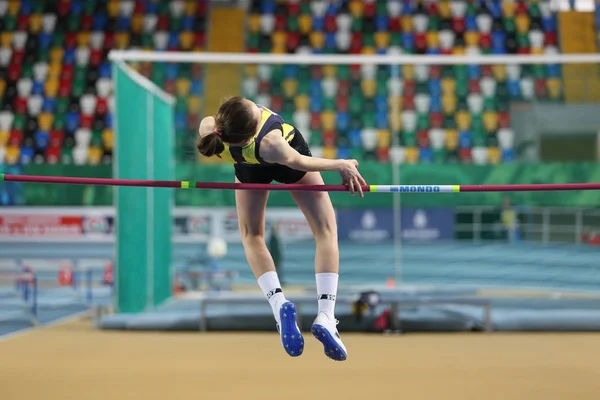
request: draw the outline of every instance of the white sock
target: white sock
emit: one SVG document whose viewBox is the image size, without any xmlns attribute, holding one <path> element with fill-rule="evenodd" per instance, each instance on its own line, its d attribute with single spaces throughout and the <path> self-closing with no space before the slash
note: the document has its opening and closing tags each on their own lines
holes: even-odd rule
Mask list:
<svg viewBox="0 0 600 400">
<path fill-rule="evenodd" d="M 319 273 L 315 275 L 316 277 L 316 282 L 318 298 L 318 313 L 323 312 L 329 317 L 333 319 L 338 286 L 339 275 L 335 273 Z"/>
<path fill-rule="evenodd" d="M 278 276 L 274 270 L 269 272 L 265 273 L 258 278 L 258 284 L 262 290 L 264 294 L 268 300 L 274 314 L 276 321 L 279 321 L 279 312 L 281 305 L 287 301 L 282 291 Z"/>
</svg>

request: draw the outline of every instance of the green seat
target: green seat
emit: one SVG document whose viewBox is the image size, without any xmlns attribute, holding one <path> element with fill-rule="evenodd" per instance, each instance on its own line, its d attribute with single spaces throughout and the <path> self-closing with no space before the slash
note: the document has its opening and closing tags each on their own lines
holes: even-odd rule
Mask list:
<svg viewBox="0 0 600 400">
<path fill-rule="evenodd" d="M 87 67 L 85 66 L 76 66 L 73 77 L 73 80 L 82 82 L 86 80 L 87 74 Z"/>
<path fill-rule="evenodd" d="M 459 156 L 458 155 L 456 151 L 452 151 L 454 152 L 449 152 L 446 157 L 445 164 L 459 164 L 460 162 Z"/>
<path fill-rule="evenodd" d="M 467 66 L 465 65 L 455 65 L 453 68 L 453 72 L 455 80 L 457 81 L 461 80 L 466 82 L 467 80 L 468 82 L 468 73 Z"/>
<path fill-rule="evenodd" d="M 350 155 L 352 159 L 354 159 L 359 160 L 359 161 L 364 159 L 364 153 L 362 149 L 363 148 L 352 148 L 350 151 Z"/>
<path fill-rule="evenodd" d="M 364 33 L 363 40 L 363 47 L 375 47 L 375 44 L 374 33 Z"/>
<path fill-rule="evenodd" d="M 160 1 L 156 2 L 158 6 L 157 9 L 157 13 L 162 16 L 163 15 L 169 15 L 170 12 L 169 7 L 169 2 L 165 2 Z"/>
<path fill-rule="evenodd" d="M 284 71 L 284 69 L 282 65 L 272 65 L 271 72 L 271 78 L 272 86 L 281 86 L 281 82 L 283 81 L 285 76 Z"/>
<path fill-rule="evenodd" d="M 347 65 L 338 65 L 337 68 L 337 76 L 339 80 L 349 80 L 351 75 L 350 72 L 350 67 Z"/>
<path fill-rule="evenodd" d="M 536 64 L 531 67 L 534 79 L 545 79 L 546 77 L 546 66 L 538 64 Z"/>
<path fill-rule="evenodd" d="M 323 110 L 326 111 L 336 111 L 336 102 L 335 97 L 324 97 L 323 100 Z"/>
<path fill-rule="evenodd" d="M 429 16 L 428 23 L 428 30 L 431 31 L 439 31 L 440 20 L 439 17 L 435 16 Z"/>
<path fill-rule="evenodd" d="M 172 32 L 180 32 L 182 29 L 182 17 L 177 17 L 171 16 L 169 23 L 169 30 Z"/>
<path fill-rule="evenodd" d="M 175 111 L 177 113 L 187 113 L 187 98 L 185 97 L 178 97 L 176 98 Z"/>
<path fill-rule="evenodd" d="M 63 32 L 56 32 L 52 34 L 52 42 L 51 47 L 64 47 L 65 35 Z"/>
<path fill-rule="evenodd" d="M 32 79 L 33 79 L 33 64 L 29 63 L 30 64 L 24 64 L 22 68 L 21 74 L 21 78 Z"/>
<path fill-rule="evenodd" d="M 11 32 L 15 30 L 16 29 L 17 21 L 16 17 L 8 14 L 3 17 L 3 31 L 7 31 Z"/>
<path fill-rule="evenodd" d="M 300 9 L 300 13 L 303 14 L 308 14 L 308 15 L 312 14 L 312 11 L 309 2 L 301 2 Z"/>
<path fill-rule="evenodd" d="M 23 114 L 18 114 L 14 115 L 14 116 L 12 128 L 16 130 L 20 130 L 20 131 L 24 130 L 26 122 L 26 116 Z"/>
<path fill-rule="evenodd" d="M 36 58 L 37 62 L 42 62 L 49 63 L 49 49 L 38 48 L 37 56 Z"/>
<path fill-rule="evenodd" d="M 300 78 L 298 81 L 298 85 L 297 94 L 300 95 L 308 95 L 310 92 L 310 79 L 308 79 Z"/>
<path fill-rule="evenodd" d="M 265 53 L 270 53 L 272 48 L 272 45 L 270 40 L 267 41 L 261 40 L 259 42 L 259 52 L 264 54 Z"/>
<path fill-rule="evenodd" d="M 359 80 L 351 80 L 350 85 L 349 92 L 351 95 L 354 94 L 358 94 L 362 96 L 362 90 L 361 81 Z"/>
<path fill-rule="evenodd" d="M 68 109 L 69 102 L 69 98 L 67 97 L 58 97 L 56 100 L 56 113 L 66 113 Z"/>
<path fill-rule="evenodd" d="M 387 0 L 377 0 L 376 7 L 376 14 L 379 16 L 387 16 L 388 11 L 387 10 Z"/>
<path fill-rule="evenodd" d="M 53 128 L 57 130 L 64 130 L 66 125 L 65 122 L 65 114 L 64 112 L 60 112 L 56 111 L 54 117 L 53 124 Z"/>
<path fill-rule="evenodd" d="M 295 33 L 299 31 L 299 22 L 298 17 L 294 16 L 288 16 L 287 24 L 287 31 Z"/>
<path fill-rule="evenodd" d="M 350 123 L 350 129 L 355 130 L 355 129 L 359 129 L 359 130 L 363 128 L 362 121 L 360 117 L 361 116 L 351 116 Z"/>
<path fill-rule="evenodd" d="M 99 129 L 94 129 L 92 132 L 92 136 L 90 144 L 93 147 L 101 147 L 103 146 L 102 135 L 102 131 Z"/>
<path fill-rule="evenodd" d="M 67 19 L 67 30 L 70 32 L 78 32 L 80 29 L 81 23 L 81 19 L 79 15 L 69 15 Z"/>
<path fill-rule="evenodd" d="M 377 155 L 376 151 L 363 151 L 363 153 L 362 158 L 366 161 L 378 161 Z"/>
<path fill-rule="evenodd" d="M 459 99 L 464 99 L 469 95 L 468 80 L 466 79 L 458 79 L 457 77 L 456 84 L 456 94 Z"/>
<path fill-rule="evenodd" d="M 506 98 L 498 98 L 497 103 L 497 111 L 500 112 L 504 112 L 509 111 L 510 105 L 510 101 L 508 97 Z"/>
<path fill-rule="evenodd" d="M 498 147 L 499 145 L 497 135 L 494 133 L 490 134 L 488 134 L 486 140 L 486 146 L 489 147 Z"/>
<path fill-rule="evenodd" d="M 95 13 L 96 9 L 97 2 L 93 1 L 84 1 L 83 4 L 83 14 L 86 15 L 91 15 Z M 33 2 L 36 3 L 38 2 Z"/>
<path fill-rule="evenodd" d="M 405 147 L 415 147 L 417 144 L 417 139 L 416 132 L 403 130 L 402 133 L 401 139 L 402 143 Z"/>
<path fill-rule="evenodd" d="M 390 46 L 401 46 L 402 43 L 402 39 L 400 33 L 390 32 Z"/>
<path fill-rule="evenodd" d="M 310 146 L 314 146 L 319 147 L 323 145 L 322 137 L 321 135 L 321 131 L 319 130 L 313 130 L 310 137 Z"/>
<path fill-rule="evenodd" d="M 541 17 L 541 12 L 539 6 L 539 4 L 535 2 L 529 2 L 528 9 L 529 14 L 530 18 L 537 18 Z M 597 1 L 596 4 L 598 3 Z"/>
<path fill-rule="evenodd" d="M 487 97 L 485 98 L 484 99 L 484 111 L 495 111 L 497 108 L 497 102 L 495 97 Z"/>
<path fill-rule="evenodd" d="M 382 80 L 387 82 L 390 78 L 390 67 L 387 65 L 379 65 L 377 68 L 376 75 L 376 79 L 378 80 Z"/>
<path fill-rule="evenodd" d="M 449 66 L 443 66 L 442 69 L 441 74 L 441 78 L 454 78 L 454 71 L 453 67 Z"/>
<path fill-rule="evenodd" d="M 482 48 L 480 51 L 482 55 L 488 55 L 492 54 L 492 52 L 491 48 Z"/>
<path fill-rule="evenodd" d="M 310 66 L 304 65 L 300 65 L 302 66 L 299 66 L 298 75 L 298 79 L 300 85 L 301 82 L 310 83 L 311 75 Z"/>
<path fill-rule="evenodd" d="M 374 100 L 370 99 L 365 99 L 363 103 L 363 111 L 366 113 L 373 113 L 373 115 L 376 111 L 376 106 Z"/>
<path fill-rule="evenodd" d="M 496 88 L 496 95 L 498 99 L 498 101 L 508 101 L 510 96 L 508 88 L 506 82 L 498 82 Z"/>
<path fill-rule="evenodd" d="M 165 79 L 165 75 L 164 64 L 160 63 L 154 63 L 152 66 L 152 70 L 150 76 L 150 80 L 160 87 L 163 87 L 163 84 Z"/>
<path fill-rule="evenodd" d="M 425 82 L 420 82 L 416 84 L 416 89 L 415 87 L 416 93 L 417 94 L 429 94 L 429 88 L 427 83 Z"/>
<path fill-rule="evenodd" d="M 61 163 L 64 164 L 71 164 L 73 160 L 73 149 L 72 147 L 68 147 L 64 146 L 62 150 L 61 155 Z"/>
<path fill-rule="evenodd" d="M 154 44 L 152 34 L 150 33 L 142 33 L 140 39 L 142 48 L 154 48 Z M 258 39 L 258 35 L 256 33 L 255 36 L 257 36 L 257 40 Z M 249 37 L 254 35 L 250 34 L 249 33 Z M 256 47 L 258 47 L 258 41 L 257 42 Z"/>
<path fill-rule="evenodd" d="M 363 106 L 363 100 L 362 95 L 356 94 L 351 94 L 349 98 L 349 109 L 350 113 L 354 115 L 359 114 L 362 112 Z"/>
<path fill-rule="evenodd" d="M 467 7 L 465 13 L 466 16 L 476 16 L 477 14 L 477 9 L 476 5 L 472 2 L 467 2 Z"/>
<path fill-rule="evenodd" d="M 348 133 L 347 131 L 342 131 L 338 130 L 337 145 L 337 146 L 342 147 L 349 147 L 350 143 L 348 136 L 347 137 Z"/>
<path fill-rule="evenodd" d="M 468 103 L 467 98 L 458 97 L 457 107 L 457 111 L 468 111 Z"/>
<path fill-rule="evenodd" d="M 367 128 L 373 128 L 377 125 L 375 123 L 376 117 L 375 119 L 375 114 L 370 112 L 365 112 L 362 116 L 362 122 L 364 127 Z"/>
<path fill-rule="evenodd" d="M 429 115 L 426 113 L 419 113 L 417 117 L 417 130 L 425 130 L 429 128 Z"/>
<path fill-rule="evenodd" d="M 45 6 L 46 6 L 45 2 L 41 1 L 33 1 L 32 3 L 31 1 L 32 9 L 32 14 L 43 14 L 45 10 Z M 92 3 L 93 5 L 93 1 L 88 3 Z"/>
<path fill-rule="evenodd" d="M 456 129 L 457 127 L 456 121 L 454 115 L 446 115 L 444 118 L 443 124 L 443 128 L 446 129 Z"/>
<path fill-rule="evenodd" d="M 281 116 L 284 120 L 285 121 L 293 121 L 293 111 L 284 110 L 281 112 Z"/>
<path fill-rule="evenodd" d="M 433 151 L 433 162 L 438 164 L 442 164 L 446 162 L 447 154 L 446 150 L 443 148 L 439 149 L 437 149 Z"/>
<path fill-rule="evenodd" d="M 282 81 L 272 81 L 271 88 L 271 93 L 269 93 L 273 96 L 283 96 L 283 89 L 281 84 L 279 83 Z"/>
<path fill-rule="evenodd" d="M 351 21 L 351 31 L 354 32 L 363 32 L 363 20 L 364 19 L 360 18 L 353 17 Z"/>
<path fill-rule="evenodd" d="M 293 117 L 293 113 L 294 113 L 296 109 L 295 107 L 295 103 L 293 98 L 289 99 L 286 99 L 284 102 L 282 112 L 283 115 L 291 115 L 292 119 L 284 118 L 284 120 L 288 121 L 292 121 Z"/>
<path fill-rule="evenodd" d="M 530 43 L 529 39 L 528 34 L 524 33 L 518 33 L 517 36 L 517 42 L 518 48 L 526 48 L 530 47 Z"/>
<path fill-rule="evenodd" d="M 71 94 L 71 96 L 76 97 L 81 97 L 85 92 L 86 85 L 85 82 L 76 82 L 74 81 L 72 85 Z"/>
<path fill-rule="evenodd" d="M 386 96 L 388 95 L 387 80 L 382 80 L 378 79 L 377 82 L 376 95 L 381 96 Z"/>
<path fill-rule="evenodd" d="M 486 134 L 482 127 L 481 129 L 472 129 L 473 135 L 472 137 L 473 141 L 473 147 L 484 147 L 486 144 Z"/>
<path fill-rule="evenodd" d="M 515 18 L 513 17 L 508 17 L 504 19 L 504 29 L 507 34 L 511 34 L 515 32 L 516 30 L 516 25 Z"/>
<path fill-rule="evenodd" d="M 472 114 L 471 119 L 471 129 L 472 131 L 481 130 L 483 131 L 483 126 L 482 115 L 480 114 Z"/>
</svg>

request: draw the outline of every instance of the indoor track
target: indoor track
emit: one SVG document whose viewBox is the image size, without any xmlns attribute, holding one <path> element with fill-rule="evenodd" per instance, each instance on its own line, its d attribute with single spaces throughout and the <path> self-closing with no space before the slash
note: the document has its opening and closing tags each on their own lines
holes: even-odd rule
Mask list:
<svg viewBox="0 0 600 400">
<path fill-rule="evenodd" d="M 307 334 L 305 352 L 301 358 L 289 358 L 281 348 L 276 333 L 177 333 L 93 331 L 89 320 L 80 320 L 37 330 L 0 341 L 0 398 L 13 400 L 126 399 L 263 399 L 267 398 L 296 399 L 374 399 L 378 398 L 467 400 L 474 399 L 520 399 L 535 400 L 574 399 L 583 400 L 600 398 L 600 334 L 481 334 L 419 334 L 398 336 L 342 334 L 350 353 L 348 361 L 340 364 L 326 359 L 318 342 Z"/>
</svg>

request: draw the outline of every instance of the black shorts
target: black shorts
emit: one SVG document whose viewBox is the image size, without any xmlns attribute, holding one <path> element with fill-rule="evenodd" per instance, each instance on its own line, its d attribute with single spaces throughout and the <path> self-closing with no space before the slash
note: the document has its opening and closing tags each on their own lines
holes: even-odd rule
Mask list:
<svg viewBox="0 0 600 400">
<path fill-rule="evenodd" d="M 234 164 L 235 175 L 240 182 L 245 183 L 256 183 L 267 184 L 275 181 L 281 183 L 288 184 L 295 183 L 302 179 L 306 173 L 305 171 L 299 171 L 280 164 Z M 308 145 L 300 132 L 296 130 L 290 145 L 301 154 L 307 156 L 312 156 Z"/>
</svg>

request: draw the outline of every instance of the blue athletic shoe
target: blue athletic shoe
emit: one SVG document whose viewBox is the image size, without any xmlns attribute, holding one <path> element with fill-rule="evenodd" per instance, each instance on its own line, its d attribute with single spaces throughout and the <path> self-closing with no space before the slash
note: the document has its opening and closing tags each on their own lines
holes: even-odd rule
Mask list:
<svg viewBox="0 0 600 400">
<path fill-rule="evenodd" d="M 319 313 L 312 326 L 312 335 L 323 344 L 325 355 L 331 359 L 338 361 L 343 361 L 347 359 L 347 350 L 342 342 L 336 327 L 338 321 L 330 319 L 325 313 Z"/>
<path fill-rule="evenodd" d="M 290 356 L 295 357 L 299 356 L 303 353 L 304 345 L 304 339 L 300 330 L 297 324 L 296 318 L 297 312 L 296 307 L 293 303 L 289 301 L 281 305 L 280 312 L 280 320 L 281 322 L 276 325 L 280 334 L 282 343 L 285 350 Z"/>
</svg>

